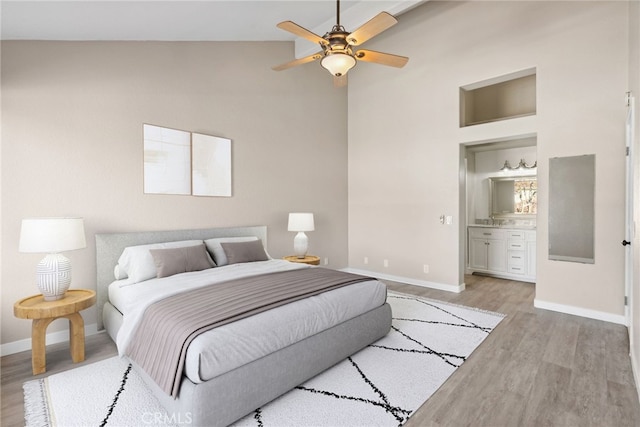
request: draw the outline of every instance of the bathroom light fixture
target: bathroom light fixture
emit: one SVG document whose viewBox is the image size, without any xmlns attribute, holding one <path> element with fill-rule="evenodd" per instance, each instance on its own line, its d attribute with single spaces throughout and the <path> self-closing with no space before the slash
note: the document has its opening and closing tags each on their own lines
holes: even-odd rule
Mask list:
<svg viewBox="0 0 640 427">
<path fill-rule="evenodd" d="M 524 159 L 521 159 L 519 163 L 516 167 L 511 167 L 509 162 L 507 159 L 504 164 L 500 171 L 511 171 L 515 170 L 532 169 L 537 168 L 537 161 L 536 161 L 531 165 L 527 165 Z"/>
<path fill-rule="evenodd" d="M 71 283 L 71 261 L 59 252 L 81 249 L 86 247 L 83 218 L 33 218 L 22 220 L 19 247 L 19 252 L 28 253 L 48 253 L 37 266 L 36 271 L 37 286 L 47 302 L 63 298 Z"/>
<path fill-rule="evenodd" d="M 521 159 L 519 166 L 521 166 L 526 169 L 532 169 L 537 167 L 537 160 L 536 162 L 535 160 L 533 165 L 527 165 L 524 160 L 525 159 Z"/>
<path fill-rule="evenodd" d="M 308 238 L 304 232 L 314 230 L 314 218 L 313 213 L 290 213 L 288 223 L 288 231 L 294 231 L 298 232 L 294 239 L 294 253 L 299 259 L 305 258 L 308 247 Z"/>
<path fill-rule="evenodd" d="M 512 169 L 508 160 L 507 159 L 504 163 L 503 167 L 499 170 L 503 171 L 512 170 Z"/>
</svg>

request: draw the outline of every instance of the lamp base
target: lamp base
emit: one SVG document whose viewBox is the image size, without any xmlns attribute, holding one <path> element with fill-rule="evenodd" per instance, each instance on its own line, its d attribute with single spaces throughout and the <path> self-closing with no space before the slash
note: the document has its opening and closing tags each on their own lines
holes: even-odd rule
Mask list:
<svg viewBox="0 0 640 427">
<path fill-rule="evenodd" d="M 297 257 L 297 258 L 301 259 L 305 258 L 308 247 L 308 238 L 304 232 L 298 232 L 294 238 L 294 253 Z"/>
<path fill-rule="evenodd" d="M 52 301 L 62 299 L 71 283 L 71 261 L 62 254 L 48 254 L 38 265 L 36 269 L 36 276 L 38 288 L 44 297 L 45 301 Z"/>
<path fill-rule="evenodd" d="M 59 300 L 64 298 L 66 294 L 66 290 L 65 293 L 61 295 L 47 295 L 43 294 L 43 297 L 44 301 L 54 301 Z"/>
</svg>

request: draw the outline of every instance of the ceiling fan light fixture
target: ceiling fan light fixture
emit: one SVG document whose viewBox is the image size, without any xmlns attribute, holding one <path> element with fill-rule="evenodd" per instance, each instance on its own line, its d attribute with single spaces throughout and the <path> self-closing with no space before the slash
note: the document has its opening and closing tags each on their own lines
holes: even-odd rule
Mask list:
<svg viewBox="0 0 640 427">
<path fill-rule="evenodd" d="M 352 56 L 348 54 L 339 52 L 329 53 L 321 60 L 321 64 L 323 68 L 327 69 L 332 75 L 339 77 L 344 75 L 352 68 L 356 65 L 356 59 Z"/>
</svg>

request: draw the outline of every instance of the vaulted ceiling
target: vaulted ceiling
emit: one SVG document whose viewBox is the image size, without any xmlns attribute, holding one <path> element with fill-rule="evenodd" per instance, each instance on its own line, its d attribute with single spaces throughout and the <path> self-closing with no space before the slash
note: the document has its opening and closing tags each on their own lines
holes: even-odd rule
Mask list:
<svg viewBox="0 0 640 427">
<path fill-rule="evenodd" d="M 144 0 L 136 1 L 3 1 L 0 6 L 2 40 L 129 40 L 198 41 L 279 41 L 294 40 L 294 35 L 276 28 L 276 24 L 285 20 L 291 20 L 320 35 L 331 29 L 336 20 L 336 2 L 332 0 L 273 0 L 153 1 Z M 426 0 L 354 0 L 341 2 L 341 23 L 348 30 L 354 30 L 381 11 L 387 11 L 396 17 Z M 318 47 L 303 39 L 297 39 L 296 44 L 296 57 L 310 53 Z"/>
</svg>

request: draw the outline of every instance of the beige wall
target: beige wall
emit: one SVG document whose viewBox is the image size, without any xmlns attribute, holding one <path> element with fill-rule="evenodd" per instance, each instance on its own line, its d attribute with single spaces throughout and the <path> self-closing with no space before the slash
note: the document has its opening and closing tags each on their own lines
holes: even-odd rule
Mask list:
<svg viewBox="0 0 640 427">
<path fill-rule="evenodd" d="M 293 44 L 283 43 L 3 42 L 2 47 L 2 206 L 1 279 L 2 343 L 30 338 L 30 322 L 13 318 L 12 305 L 18 299 L 35 293 L 35 266 L 43 255 L 18 253 L 20 222 L 24 217 L 78 215 L 85 218 L 88 248 L 68 253 L 73 265 L 73 288 L 95 289 L 94 233 L 265 224 L 269 227 L 269 251 L 275 258 L 291 253 L 294 235 L 286 230 L 288 211 L 314 211 L 317 231 L 309 233 L 311 252 L 329 260 L 330 267 L 344 267 L 347 263 L 346 89 L 334 89 L 326 71 L 310 65 L 278 73 L 269 68 L 293 57 Z M 233 154 L 233 198 L 150 195 L 143 195 L 142 124 L 146 123 L 231 138 Z M 96 323 L 94 308 L 83 313 L 87 324 Z M 49 332 L 66 328 L 64 321 L 56 321 Z"/>
<path fill-rule="evenodd" d="M 624 172 L 624 95 L 628 87 L 628 2 L 443 2 L 431 1 L 400 17 L 399 24 L 367 44 L 367 48 L 411 56 L 408 65 L 402 70 L 362 63 L 350 72 L 349 104 L 349 266 L 453 286 L 462 282 L 463 232 L 459 191 L 460 144 L 537 133 L 539 197 L 536 300 L 621 316 L 623 312 L 624 279 L 623 270 Z M 550 157 L 596 154 L 595 265 L 548 261 L 548 165 Z M 537 115 L 459 129 L 459 87 L 533 67 L 537 69 Z M 439 224 L 440 214 L 454 215 L 453 226 Z M 428 274 L 423 273 L 423 264 L 431 266 Z M 383 268 L 383 260 L 389 259 L 389 267 Z"/>
</svg>

